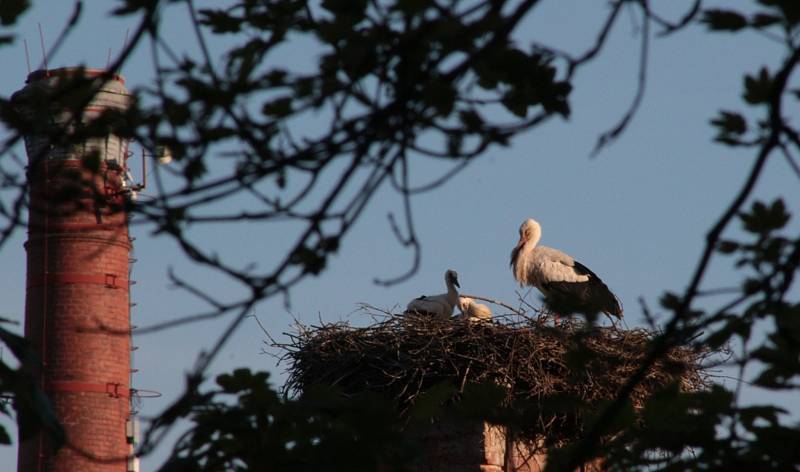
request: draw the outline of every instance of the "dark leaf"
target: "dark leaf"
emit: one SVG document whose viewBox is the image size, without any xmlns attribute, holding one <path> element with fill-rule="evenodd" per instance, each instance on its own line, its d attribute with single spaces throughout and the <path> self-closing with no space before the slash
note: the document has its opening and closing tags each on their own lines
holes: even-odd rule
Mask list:
<svg viewBox="0 0 800 472">
<path fill-rule="evenodd" d="M 478 384 L 470 383 L 465 386 L 462 396 L 456 407 L 463 417 L 481 419 L 489 417 L 492 413 L 492 410 L 500 406 L 505 397 L 506 393 L 502 387 L 496 384 L 487 382 Z"/>
<path fill-rule="evenodd" d="M 670 310 L 677 311 L 681 304 L 681 298 L 676 294 L 672 292 L 666 292 L 660 297 L 660 302 L 661 306 L 665 308 Z"/>
<path fill-rule="evenodd" d="M 408 414 L 409 418 L 415 421 L 425 421 L 437 417 L 441 412 L 443 404 L 447 401 L 452 398 L 456 391 L 455 387 L 451 382 L 443 381 L 429 388 L 418 397 Z"/>
<path fill-rule="evenodd" d="M 432 4 L 427 0 L 397 0 L 397 8 L 402 11 L 411 16 L 416 15 L 424 11 L 428 7 Z"/>
<path fill-rule="evenodd" d="M 719 31 L 737 31 L 748 26 L 748 22 L 745 16 L 735 11 L 718 9 L 710 9 L 703 12 L 704 15 L 701 21 L 708 25 L 709 29 Z"/>
<path fill-rule="evenodd" d="M 778 415 L 788 413 L 785 409 L 774 406 L 752 406 L 739 409 L 739 414 L 742 422 L 748 429 L 753 430 L 759 420 L 763 420 L 774 426 L 778 424 Z"/>
<path fill-rule="evenodd" d="M 718 349 L 728 342 L 736 331 L 739 318 L 733 316 L 723 327 L 712 333 L 705 339 L 705 343 L 712 349 Z"/>
<path fill-rule="evenodd" d="M 272 116 L 279 118 L 286 117 L 292 113 L 292 97 L 282 97 L 263 104 L 262 111 L 265 115 Z"/>
<path fill-rule="evenodd" d="M 760 4 L 776 8 L 779 10 L 788 25 L 793 26 L 800 22 L 800 3 L 793 0 L 757 0 Z"/>
<path fill-rule="evenodd" d="M 111 12 L 112 15 L 117 16 L 122 16 L 136 13 L 140 10 L 150 11 L 156 8 L 158 2 L 154 0 L 122 0 L 123 5 L 118 7 Z"/>
<path fill-rule="evenodd" d="M 326 237 L 321 240 L 319 244 L 319 249 L 324 252 L 331 253 L 335 253 L 339 248 L 340 239 L 335 236 L 329 236 L 331 237 Z"/>
<path fill-rule="evenodd" d="M 791 216 L 787 211 L 783 199 L 776 199 L 768 208 L 763 202 L 757 201 L 753 203 L 749 212 L 743 212 L 739 216 L 744 225 L 745 230 L 752 233 L 761 234 L 765 234 L 783 228 L 788 222 Z"/>
<path fill-rule="evenodd" d="M 25 338 L 0 327 L 0 341 L 2 341 L 19 361 L 25 365 L 34 365 L 40 362 L 38 357 L 36 356 Z"/>
<path fill-rule="evenodd" d="M 353 23 L 358 22 L 364 15 L 367 2 L 366 0 L 323 0 L 321 4 L 322 7 L 334 14 L 337 20 L 346 20 Z"/>
<path fill-rule="evenodd" d="M 755 294 L 759 292 L 763 286 L 763 284 L 760 280 L 756 279 L 748 278 L 743 282 L 742 287 L 742 291 L 746 294 L 751 295 Z"/>
<path fill-rule="evenodd" d="M 30 2 L 27 0 L 2 0 L 0 3 L 0 25 L 9 26 L 14 24 L 17 20 L 30 6 Z"/>
<path fill-rule="evenodd" d="M 762 13 L 757 13 L 752 17 L 750 22 L 753 27 L 758 28 L 765 28 L 781 22 L 782 20 L 781 16 L 760 12 Z"/>
<path fill-rule="evenodd" d="M 721 253 L 726 254 L 730 254 L 738 250 L 740 246 L 737 242 L 726 240 L 720 240 L 717 245 L 717 250 Z"/>
<path fill-rule="evenodd" d="M 453 109 L 457 93 L 453 88 L 451 83 L 443 80 L 433 79 L 426 83 L 423 94 L 426 102 L 435 108 L 438 114 L 445 116 L 449 115 Z"/>
<path fill-rule="evenodd" d="M 726 135 L 730 134 L 741 135 L 747 131 L 747 123 L 743 116 L 735 112 L 721 111 L 719 117 L 711 120 L 711 124 L 719 129 L 720 135 Z"/>
<path fill-rule="evenodd" d="M 222 10 L 202 9 L 199 10 L 200 20 L 202 24 L 210 27 L 213 32 L 218 34 L 227 33 L 235 33 L 240 31 L 243 23 L 241 18 L 237 18 Z"/>
<path fill-rule="evenodd" d="M 304 267 L 304 272 L 316 275 L 320 273 L 324 268 L 326 264 L 326 259 L 313 250 L 306 247 L 300 247 L 291 255 L 290 262 L 295 265 L 300 265 Z"/>
<path fill-rule="evenodd" d="M 190 181 L 193 181 L 203 176 L 207 171 L 206 165 L 202 158 L 194 158 L 188 161 L 187 161 L 183 170 L 183 174 L 186 179 Z"/>
<path fill-rule="evenodd" d="M 525 118 L 527 114 L 528 107 L 527 103 L 521 100 L 513 94 L 508 94 L 501 100 L 506 109 L 515 115 L 521 118 Z"/>
<path fill-rule="evenodd" d="M 744 79 L 744 92 L 743 97 L 748 103 L 755 104 L 760 104 L 769 102 L 772 91 L 772 81 L 766 68 L 761 68 L 757 76 L 746 75 Z"/>
<path fill-rule="evenodd" d="M 476 111 L 470 110 L 466 110 L 459 113 L 459 117 L 462 124 L 465 127 L 465 131 L 472 133 L 483 129 L 484 121 L 481 117 Z"/>
<path fill-rule="evenodd" d="M 626 429 L 630 427 L 634 422 L 636 418 L 632 403 L 626 400 L 622 409 L 607 422 L 601 425 L 601 430 L 603 435 L 614 434 Z M 607 402 L 603 402 L 594 409 L 586 419 L 587 427 L 593 427 L 593 424 L 597 422 L 601 415 L 601 413 L 605 411 Z"/>
</svg>

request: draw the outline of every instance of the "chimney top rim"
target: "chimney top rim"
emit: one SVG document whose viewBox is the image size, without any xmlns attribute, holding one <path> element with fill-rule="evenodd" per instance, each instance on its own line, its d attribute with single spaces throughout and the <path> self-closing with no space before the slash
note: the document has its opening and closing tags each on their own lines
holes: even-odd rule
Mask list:
<svg viewBox="0 0 800 472">
<path fill-rule="evenodd" d="M 27 76 L 26 83 L 31 83 L 37 81 L 44 80 L 51 77 L 63 77 L 77 74 L 80 71 L 84 77 L 91 78 L 99 77 L 105 75 L 110 76 L 110 80 L 118 81 L 124 86 L 125 80 L 121 74 L 111 72 L 105 69 L 76 67 L 64 67 L 53 69 L 40 69 L 32 72 Z"/>
</svg>

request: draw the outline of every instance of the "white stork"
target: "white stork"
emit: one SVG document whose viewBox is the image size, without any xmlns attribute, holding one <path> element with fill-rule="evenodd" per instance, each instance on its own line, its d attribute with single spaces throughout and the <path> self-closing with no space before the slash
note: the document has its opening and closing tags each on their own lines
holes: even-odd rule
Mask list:
<svg viewBox="0 0 800 472">
<path fill-rule="evenodd" d="M 541 237 L 541 226 L 534 219 L 527 219 L 519 229 L 520 238 L 516 246 L 512 251 L 510 264 L 515 278 L 521 285 L 533 285 L 543 294 L 550 305 L 557 311 L 566 309 L 571 312 L 594 313 L 602 312 L 610 317 L 622 318 L 623 311 L 617 298 L 594 272 L 568 255 L 556 249 L 537 245 Z"/>
<path fill-rule="evenodd" d="M 429 296 L 423 295 L 411 301 L 407 306 L 406 313 L 417 313 L 426 314 L 443 319 L 449 319 L 452 315 L 453 309 L 458 302 L 459 296 L 456 286 L 460 288 L 457 273 L 453 270 L 447 270 L 444 277 L 447 288 L 447 293 L 443 294 Z"/>
<path fill-rule="evenodd" d="M 484 304 L 476 303 L 471 297 L 459 297 L 458 306 L 464 319 L 472 323 L 481 322 L 490 320 L 492 316 L 492 312 L 490 308 Z"/>
</svg>

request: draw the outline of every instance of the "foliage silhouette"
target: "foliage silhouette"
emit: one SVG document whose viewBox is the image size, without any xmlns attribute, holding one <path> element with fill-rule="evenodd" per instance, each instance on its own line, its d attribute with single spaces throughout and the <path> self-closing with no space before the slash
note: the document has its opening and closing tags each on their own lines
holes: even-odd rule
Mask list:
<svg viewBox="0 0 800 472">
<path fill-rule="evenodd" d="M 703 252 L 683 294 L 664 294 L 661 309 L 670 316 L 640 369 L 598 414 L 582 439 L 553 453 L 549 468 L 571 470 L 593 457 L 604 456 L 611 469 L 647 467 L 666 470 L 756 468 L 760 470 L 785 470 L 800 467 L 797 449 L 782 446 L 797 442 L 800 425 L 784 423 L 779 409 L 770 405 L 740 406 L 739 393 L 717 386 L 707 392 L 686 394 L 667 389 L 645 406 L 646 423 L 625 428 L 615 441 L 602 444 L 597 439 L 627 411 L 627 398 L 649 367 L 674 346 L 736 347 L 731 361 L 743 376 L 747 366 L 759 370 L 752 383 L 767 389 L 797 390 L 800 371 L 800 310 L 795 279 L 800 263 L 800 239 L 788 229 L 790 217 L 783 201 L 753 202 L 752 193 L 767 161 L 781 159 L 799 176 L 800 133 L 787 117 L 799 98 L 796 73 L 800 57 L 800 5 L 794 0 L 752 0 L 746 9 L 705 8 L 704 0 L 695 0 L 677 21 L 666 19 L 654 9 L 660 2 L 644 0 L 613 0 L 593 39 L 582 54 L 572 57 L 545 43 L 522 49 L 513 42 L 513 33 L 540 2 L 533 0 L 478 2 L 347 1 L 239 0 L 218 8 L 197 10 L 193 1 L 126 0 L 118 2 L 114 15 L 129 15 L 139 22 L 127 45 L 109 66 L 109 74 L 125 64 L 134 48 L 149 40 L 157 73 L 153 83 L 132 90 L 137 99 L 126 114 L 106 114 L 90 127 L 48 130 L 51 143 L 72 143 L 111 131 L 142 143 L 153 155 L 164 145 L 172 151 L 174 166 L 155 169 L 155 198 L 130 203 L 130 211 L 156 231 L 173 237 L 188 258 L 239 283 L 250 295 L 240 300 L 222 301 L 173 274 L 173 282 L 208 303 L 208 311 L 148 328 L 152 332 L 203 319 L 232 315 L 229 325 L 188 376 L 186 392 L 149 427 L 141 453 L 147 453 L 177 420 L 204 406 L 190 437 L 179 445 L 168 467 L 200 467 L 196 453 L 219 427 L 220 413 L 248 414 L 257 406 L 309 418 L 318 413 L 300 400 L 282 400 L 267 386 L 265 376 L 240 372 L 221 378 L 220 391 L 204 395 L 197 391 L 208 366 L 259 300 L 286 293 L 303 278 L 324 274 L 326 264 L 381 186 L 392 186 L 405 200 L 404 215 L 391 221 L 399 243 L 416 250 L 409 272 L 383 281 L 390 284 L 411 275 L 419 263 L 419 247 L 409 201 L 415 193 L 437 188 L 492 146 L 506 146 L 514 136 L 553 118 L 571 116 L 570 94 L 576 77 L 603 49 L 624 8 L 642 17 L 639 85 L 627 114 L 597 141 L 600 149 L 619 136 L 638 110 L 644 92 L 651 27 L 660 35 L 679 34 L 690 25 L 703 24 L 711 33 L 738 34 L 754 31 L 776 40 L 784 58 L 743 76 L 744 110 L 724 110 L 711 121 L 721 145 L 751 150 L 754 158 L 748 178 L 708 232 Z M 294 222 L 300 228 L 283 258 L 262 272 L 221 258 L 196 241 L 192 229 L 200 225 L 253 223 Z M 7 129 L 0 145 L 0 190 L 0 246 L 26 225 L 25 169 L 12 150 L 35 124 L 20 117 L 9 98 L 0 96 L 0 118 Z M 59 434 L 47 407 L 24 374 L 31 358 L 5 329 L 1 339 L 22 363 L 18 369 L 0 361 L 0 386 L 13 395 L 22 429 L 36 425 L 25 412 L 29 406 L 53 434 Z M 709 262 L 717 255 L 735 259 L 742 281 L 716 309 L 697 308 Z M 175 54 L 161 34 L 160 12 L 169 2 L 185 5 L 202 56 L 193 58 Z M 370 431 L 384 432 L 367 439 L 393 441 L 396 430 L 386 425 L 349 422 L 362 405 L 328 399 L 332 417 L 347 418 L 345 431 L 322 430 L 336 445 Z M 271 61 L 281 46 L 300 38 L 319 54 L 310 71 Z M 451 162 L 452 170 L 420 187 L 409 186 L 408 170 L 423 158 Z M 23 0 L 0 3 L 0 24 L 13 27 L 30 5 Z M 250 459 L 236 445 L 213 442 L 225 457 L 219 468 Z M 67 84 L 60 94 L 79 113 L 92 96 L 70 94 L 87 84 Z M 211 59 L 209 42 L 221 37 L 235 40 L 221 64 Z M 56 46 L 80 24 L 82 2 L 77 2 Z M 299 134 L 293 125 L 312 116 L 320 117 L 316 131 Z M 728 229 L 738 217 L 747 235 L 731 240 Z M 214 396 L 237 395 L 237 406 L 213 402 Z M 403 449 L 386 449 L 388 456 L 365 458 L 374 465 Z M 14 40 L 13 29 L 0 36 L 4 48 Z M 755 324 L 767 331 L 764 339 L 753 337 Z M 298 429 L 297 441 L 312 433 Z"/>
</svg>

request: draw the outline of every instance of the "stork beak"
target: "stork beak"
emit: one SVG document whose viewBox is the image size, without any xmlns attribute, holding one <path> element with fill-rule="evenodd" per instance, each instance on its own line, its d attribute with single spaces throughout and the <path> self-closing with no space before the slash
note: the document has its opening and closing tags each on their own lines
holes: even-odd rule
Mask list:
<svg viewBox="0 0 800 472">
<path fill-rule="evenodd" d="M 456 287 L 460 288 L 460 286 L 459 282 L 457 278 L 455 278 L 453 282 Z"/>
<path fill-rule="evenodd" d="M 522 247 L 525 244 L 526 240 L 525 238 L 521 236 L 518 241 L 515 248 L 516 251 L 519 251 Z"/>
<path fill-rule="evenodd" d="M 513 249 L 511 254 L 510 265 L 513 265 L 515 261 L 517 258 L 519 252 L 524 243 L 524 239 L 520 238 L 517 244 L 514 249 Z"/>
</svg>

